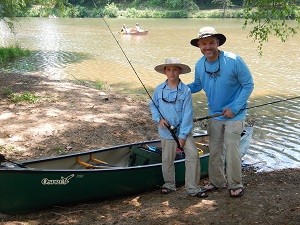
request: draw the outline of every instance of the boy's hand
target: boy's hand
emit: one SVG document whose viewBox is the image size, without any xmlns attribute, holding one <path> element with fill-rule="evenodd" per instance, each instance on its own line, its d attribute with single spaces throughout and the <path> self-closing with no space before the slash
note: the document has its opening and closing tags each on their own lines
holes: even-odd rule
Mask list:
<svg viewBox="0 0 300 225">
<path fill-rule="evenodd" d="M 161 119 L 159 123 L 159 126 L 162 128 L 166 128 L 168 125 L 168 121 L 164 119 Z"/>
</svg>

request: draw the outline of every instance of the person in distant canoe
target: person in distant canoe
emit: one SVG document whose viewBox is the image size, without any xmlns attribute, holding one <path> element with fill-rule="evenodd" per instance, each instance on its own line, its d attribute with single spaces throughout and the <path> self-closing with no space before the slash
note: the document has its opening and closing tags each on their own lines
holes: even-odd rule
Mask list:
<svg viewBox="0 0 300 225">
<path fill-rule="evenodd" d="M 242 131 L 245 123 L 247 102 L 254 88 L 253 78 L 247 65 L 241 57 L 233 53 L 219 50 L 219 46 L 223 45 L 226 41 L 226 37 L 222 34 L 217 32 L 213 27 L 204 27 L 199 30 L 198 37 L 191 40 L 190 44 L 198 48 L 203 55 L 196 63 L 195 70 L 194 81 L 188 85 L 192 93 L 200 92 L 203 89 L 206 93 L 210 115 L 219 114 L 221 116 L 210 119 L 208 128 L 209 140 L 209 149 L 210 153 L 209 160 L 209 177 L 210 183 L 204 187 L 207 191 L 211 191 L 228 186 L 230 197 L 241 197 L 244 193 L 244 187 L 242 183 L 242 177 L 241 158 L 239 146 Z M 224 155 L 226 159 L 226 171 L 225 164 Z"/>
<path fill-rule="evenodd" d="M 144 32 L 144 30 L 140 28 L 139 23 L 136 23 L 135 30 L 138 32 Z"/>
<path fill-rule="evenodd" d="M 126 27 L 126 26 L 127 25 L 123 24 L 121 29 L 121 33 L 129 33 L 131 29 Z"/>
<path fill-rule="evenodd" d="M 191 72 L 190 66 L 180 63 L 179 59 L 173 58 L 167 58 L 164 63 L 155 67 L 156 71 L 166 75 L 167 80 L 157 86 L 154 91 L 152 100 L 149 104 L 152 116 L 152 120 L 157 124 L 159 135 L 161 139 L 162 153 L 162 173 L 165 182 L 161 189 L 161 194 L 167 194 L 176 190 L 175 171 L 174 161 L 176 156 L 176 152 L 178 148 L 183 150 L 185 154 L 185 185 L 188 195 L 202 198 L 208 196 L 201 187 L 198 186 L 200 175 L 200 165 L 199 154 L 192 135 L 193 125 L 193 113 L 192 98 L 190 89 L 179 79 L 179 75 Z M 170 131 L 170 126 L 176 128 L 172 135 Z"/>
</svg>

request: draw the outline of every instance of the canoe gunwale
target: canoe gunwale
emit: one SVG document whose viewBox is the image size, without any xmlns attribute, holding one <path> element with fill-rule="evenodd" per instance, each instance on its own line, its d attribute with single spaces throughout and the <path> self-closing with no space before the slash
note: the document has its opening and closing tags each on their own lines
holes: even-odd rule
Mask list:
<svg viewBox="0 0 300 225">
<path fill-rule="evenodd" d="M 58 156 L 54 156 L 22 161 L 15 163 L 15 168 L 0 167 L 0 172 L 1 170 L 10 171 L 15 171 L 23 172 L 27 171 L 34 172 L 72 172 L 83 172 L 85 173 L 95 171 L 93 172 L 100 171 L 108 171 L 123 170 L 127 170 L 137 168 L 141 168 L 161 166 L 161 163 L 154 163 L 146 165 L 128 166 L 118 166 L 102 168 L 95 168 L 89 169 L 85 168 L 67 169 L 56 169 L 38 168 L 34 168 L 30 167 L 30 164 L 41 163 L 46 163 L 50 161 L 61 160 L 68 158 L 74 158 L 76 161 L 76 157 L 84 156 L 102 152 L 110 151 L 118 149 L 131 149 L 134 147 L 138 147 L 140 146 L 160 143 L 160 139 L 155 139 L 157 140 L 139 142 L 121 145 L 113 146 L 105 148 L 96 149 L 92 149 L 81 152 L 76 152 Z M 209 135 L 205 134 L 200 134 L 198 135 L 194 135 L 195 138 L 200 137 L 206 138 Z M 185 159 L 175 160 L 175 164 L 181 163 Z M 210 154 L 208 153 L 200 156 L 199 159 L 202 157 L 206 157 Z"/>
</svg>

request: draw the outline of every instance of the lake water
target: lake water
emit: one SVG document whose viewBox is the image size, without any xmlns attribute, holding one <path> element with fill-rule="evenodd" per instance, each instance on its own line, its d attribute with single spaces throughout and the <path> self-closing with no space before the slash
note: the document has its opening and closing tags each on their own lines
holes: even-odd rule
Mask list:
<svg viewBox="0 0 300 225">
<path fill-rule="evenodd" d="M 40 74 L 51 79 L 73 79 L 106 82 L 111 88 L 120 93 L 128 93 L 128 88 L 131 93 L 142 95 L 146 94 L 137 76 L 137 74 L 151 94 L 154 87 L 166 78 L 156 73 L 153 68 L 169 57 L 178 57 L 184 63 L 189 64 L 193 71 L 195 62 L 201 55 L 200 50 L 190 45 L 189 41 L 197 36 L 199 28 L 203 26 L 214 26 L 217 31 L 226 35 L 227 41 L 220 49 L 237 53 L 246 61 L 253 75 L 255 83 L 255 89 L 249 101 L 250 107 L 283 99 L 300 96 L 300 52 L 299 48 L 300 34 L 290 38 L 288 42 L 283 43 L 271 36 L 263 48 L 263 57 L 258 56 L 257 44 L 248 37 L 250 28 L 242 29 L 243 20 L 235 19 L 108 19 L 68 19 L 31 18 L 29 19 L 21 19 L 16 27 L 16 36 L 11 35 L 0 23 L 0 44 L 7 45 L 14 43 L 34 51 L 33 56 L 25 60 L 21 60 L 1 70 L 9 72 L 22 72 L 28 74 Z M 300 168 L 300 114 L 300 97 L 290 101 L 286 101 L 255 108 L 248 111 L 248 119 L 255 121 L 253 139 L 248 153 L 244 158 L 244 163 L 256 166 L 259 171 L 266 171 L 287 168 Z M 148 35 L 140 36 L 126 36 L 118 33 L 122 25 L 133 26 L 137 21 L 143 29 L 149 30 Z M 198 93 L 194 96 L 195 117 L 202 117 L 208 115 L 204 93 Z M 185 83 L 191 82 L 193 78 L 193 73 L 181 76 Z M 197 122 L 194 127 L 197 132 L 204 132 Z M 106 21 L 114 35 L 112 35 L 105 22 Z M 127 60 L 129 60 L 134 69 L 133 70 Z M 121 44 L 121 50 L 117 43 Z"/>
</svg>

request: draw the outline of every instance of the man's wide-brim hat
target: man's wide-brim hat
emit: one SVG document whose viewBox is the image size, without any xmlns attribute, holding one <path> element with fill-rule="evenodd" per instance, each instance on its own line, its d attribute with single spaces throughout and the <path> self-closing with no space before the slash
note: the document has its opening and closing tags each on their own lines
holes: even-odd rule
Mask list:
<svg viewBox="0 0 300 225">
<path fill-rule="evenodd" d="M 191 68 L 187 65 L 181 63 L 179 59 L 175 58 L 167 58 L 166 60 L 165 58 L 165 63 L 159 65 L 154 68 L 157 72 L 164 74 L 165 74 L 165 67 L 168 66 L 177 66 L 181 68 L 182 70 L 181 74 L 185 74 L 191 72 Z"/>
<path fill-rule="evenodd" d="M 201 39 L 213 36 L 214 37 L 216 37 L 219 41 L 219 46 L 223 45 L 226 41 L 226 37 L 222 34 L 221 33 L 217 33 L 215 29 L 212 27 L 204 27 L 200 29 L 198 34 L 198 38 L 195 38 L 190 41 L 190 44 L 196 47 L 198 47 L 198 41 Z"/>
</svg>

